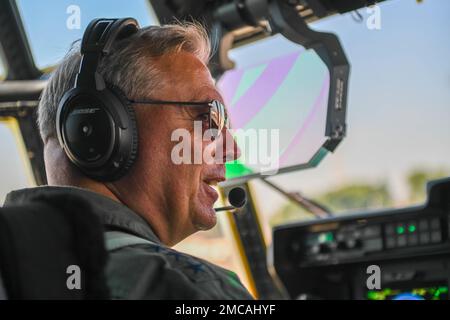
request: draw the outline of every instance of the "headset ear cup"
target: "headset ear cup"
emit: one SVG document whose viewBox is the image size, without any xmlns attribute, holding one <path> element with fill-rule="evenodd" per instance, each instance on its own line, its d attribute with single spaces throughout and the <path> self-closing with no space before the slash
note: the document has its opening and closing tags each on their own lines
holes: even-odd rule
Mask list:
<svg viewBox="0 0 450 320">
<path fill-rule="evenodd" d="M 132 136 L 130 150 L 128 158 L 126 162 L 122 165 L 122 169 L 117 174 L 118 177 L 121 177 L 127 173 L 131 168 L 135 161 L 138 156 L 138 150 L 139 146 L 138 139 L 138 131 L 136 115 L 134 109 L 124 93 L 117 87 L 113 86 L 109 88 L 117 97 L 121 101 L 124 108 L 128 115 L 130 121 L 130 125 L 131 135 Z"/>
<path fill-rule="evenodd" d="M 125 169 L 127 173 L 131 167 L 134 163 L 138 155 L 138 130 L 137 123 L 136 114 L 132 106 L 128 100 L 127 100 L 124 105 L 130 117 L 130 121 L 132 124 L 131 128 L 132 132 L 132 141 L 129 159 L 128 160 L 124 165 L 124 171 Z"/>
</svg>

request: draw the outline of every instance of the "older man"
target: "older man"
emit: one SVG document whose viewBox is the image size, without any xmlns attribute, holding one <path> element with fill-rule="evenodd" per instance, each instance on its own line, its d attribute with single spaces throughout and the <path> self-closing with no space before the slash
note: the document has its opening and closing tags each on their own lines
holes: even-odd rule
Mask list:
<svg viewBox="0 0 450 320">
<path fill-rule="evenodd" d="M 75 194 L 87 201 L 102 220 L 107 230 L 120 232 L 126 243 L 111 249 L 110 260 L 107 271 L 108 282 L 113 298 L 163 298 L 212 299 L 216 298 L 247 299 L 251 297 L 234 273 L 197 258 L 174 251 L 171 247 L 195 232 L 212 228 L 217 223 L 213 205 L 218 197 L 212 186 L 225 179 L 224 161 L 237 158 L 238 149 L 231 137 L 230 133 L 225 126 L 216 140 L 200 140 L 200 152 L 213 144 L 214 162 L 187 163 L 174 161 L 173 150 L 177 143 L 171 139 L 173 131 L 182 129 L 194 134 L 196 120 L 205 129 L 209 128 L 210 120 L 208 111 L 203 108 L 192 108 L 187 105 L 166 103 L 152 108 L 138 102 L 132 104 L 136 117 L 139 140 L 138 156 L 128 173 L 117 181 L 103 182 L 88 177 L 72 164 L 58 141 L 55 124 L 58 106 L 64 94 L 72 88 L 80 65 L 81 55 L 78 47 L 74 46 L 52 75 L 41 99 L 38 116 L 40 132 L 44 143 L 45 162 L 49 186 L 21 190 L 10 193 L 6 201 L 7 205 L 21 202 L 36 194 Z M 210 51 L 210 44 L 206 31 L 196 24 L 177 24 L 143 28 L 127 38 L 115 42 L 112 52 L 101 60 L 98 71 L 109 85 L 119 88 L 129 101 L 172 101 L 195 102 L 223 100 L 207 67 Z M 194 146 L 199 138 L 192 134 L 191 138 Z"/>
</svg>

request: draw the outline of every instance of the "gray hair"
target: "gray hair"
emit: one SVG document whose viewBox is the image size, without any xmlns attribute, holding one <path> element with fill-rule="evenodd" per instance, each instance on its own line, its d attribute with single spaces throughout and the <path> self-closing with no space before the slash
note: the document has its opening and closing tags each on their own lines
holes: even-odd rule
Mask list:
<svg viewBox="0 0 450 320">
<path fill-rule="evenodd" d="M 200 24 L 188 22 L 181 23 L 146 27 L 141 29 L 135 34 L 125 39 L 116 42 L 111 54 L 103 58 L 98 68 L 98 72 L 102 75 L 107 83 L 122 90 L 125 95 L 133 99 L 142 98 L 163 85 L 162 72 L 151 63 L 152 59 L 165 54 L 185 51 L 193 54 L 207 65 L 210 58 L 211 52 L 210 40 L 206 31 Z M 74 86 L 75 77 L 78 71 L 81 59 L 78 40 L 72 47 L 59 65 L 52 74 L 46 87 L 42 93 L 38 109 L 38 123 L 41 137 L 45 143 L 49 138 L 56 137 L 56 114 L 59 103 L 64 93 Z"/>
</svg>

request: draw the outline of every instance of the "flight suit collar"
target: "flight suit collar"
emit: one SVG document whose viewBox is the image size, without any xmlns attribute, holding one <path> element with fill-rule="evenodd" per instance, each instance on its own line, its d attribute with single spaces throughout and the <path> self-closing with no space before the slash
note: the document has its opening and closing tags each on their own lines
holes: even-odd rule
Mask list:
<svg viewBox="0 0 450 320">
<path fill-rule="evenodd" d="M 37 187 L 21 189 L 10 192 L 5 198 L 4 206 L 20 205 L 30 201 L 35 197 L 44 194 L 49 195 L 56 194 L 54 195 L 68 194 L 75 195 L 89 202 L 95 213 L 100 219 L 107 230 L 121 230 L 149 240 L 153 242 L 160 243 L 160 241 L 153 231 L 150 226 L 142 217 L 126 206 L 107 197 L 86 189 L 70 186 L 41 186 Z"/>
</svg>

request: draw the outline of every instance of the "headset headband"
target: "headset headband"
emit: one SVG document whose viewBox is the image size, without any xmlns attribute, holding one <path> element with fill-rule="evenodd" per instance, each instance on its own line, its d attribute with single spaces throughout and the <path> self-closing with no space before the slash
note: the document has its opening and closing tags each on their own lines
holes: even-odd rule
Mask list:
<svg viewBox="0 0 450 320">
<path fill-rule="evenodd" d="M 104 89 L 105 85 L 103 78 L 97 72 L 97 68 L 101 58 L 109 54 L 115 41 L 122 39 L 138 31 L 139 27 L 138 23 L 134 18 L 111 19 L 100 18 L 91 21 L 86 30 L 83 37 L 80 51 L 82 55 L 79 72 L 76 77 L 75 88 L 81 87 L 94 88 L 99 91 Z"/>
</svg>

